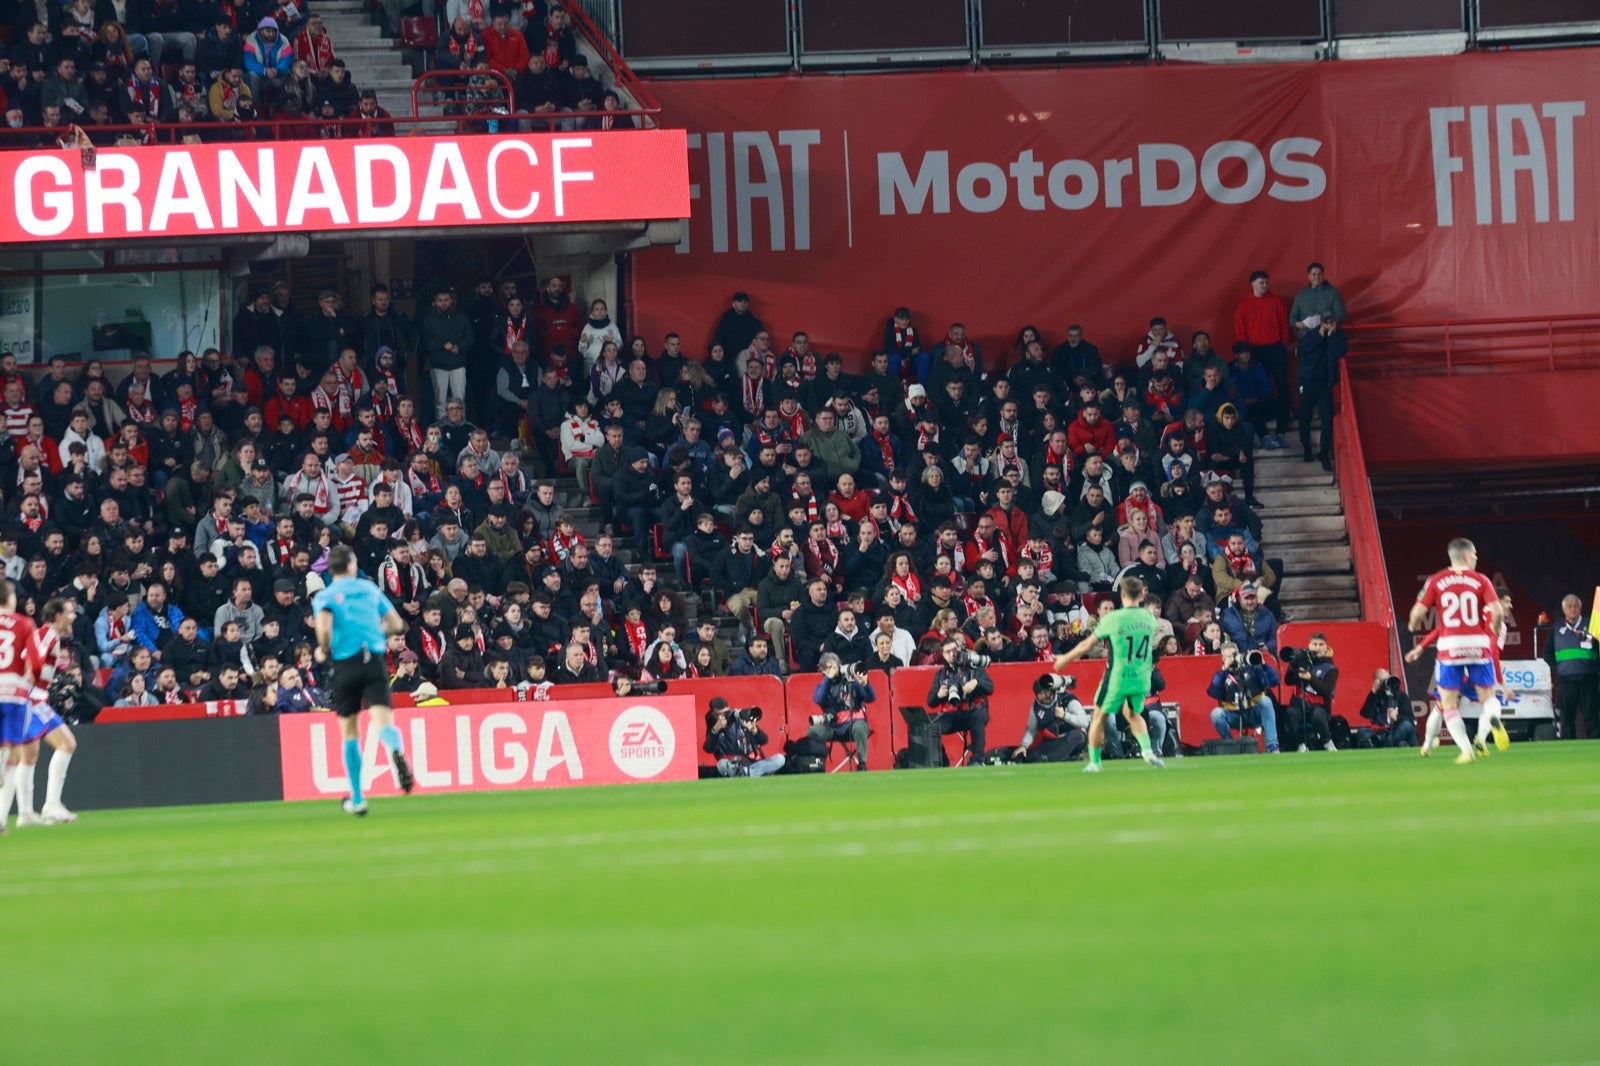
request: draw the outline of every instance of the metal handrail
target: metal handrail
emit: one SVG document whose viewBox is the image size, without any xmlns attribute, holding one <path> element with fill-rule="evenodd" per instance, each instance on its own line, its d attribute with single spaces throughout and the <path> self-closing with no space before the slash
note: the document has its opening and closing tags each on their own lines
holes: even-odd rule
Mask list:
<svg viewBox="0 0 1600 1066">
<path fill-rule="evenodd" d="M 649 89 L 628 66 L 622 57 L 580 4 L 569 4 L 564 8 L 575 30 L 581 33 L 588 43 L 611 70 L 615 83 L 624 89 L 637 106 L 633 109 L 616 112 L 620 114 L 639 114 L 654 123 L 663 108 Z"/>
<path fill-rule="evenodd" d="M 496 69 L 468 70 L 434 68 L 425 71 L 413 81 L 411 92 L 412 116 L 422 118 L 420 110 L 420 94 L 431 89 L 436 92 L 446 94 L 464 91 L 472 78 L 487 76 L 497 80 L 504 88 L 504 108 L 508 113 L 514 110 L 514 85 L 505 73 Z M 435 120 L 441 116 L 425 116 Z M 445 119 L 459 116 L 445 115 Z"/>
<path fill-rule="evenodd" d="M 1427 321 L 1350 323 L 1351 348 L 1348 362 L 1353 372 L 1361 374 L 1452 374 L 1534 369 L 1555 370 L 1595 366 L 1600 359 L 1600 313 Z"/>
<path fill-rule="evenodd" d="M 1342 506 L 1349 538 L 1363 620 L 1387 625 L 1390 637 L 1391 673 L 1401 666 L 1401 649 L 1391 587 L 1382 549 L 1374 499 L 1358 428 L 1350 378 L 1347 373 L 1340 382 L 1338 409 L 1334 417 L 1335 440 L 1334 455 Z"/>
</svg>

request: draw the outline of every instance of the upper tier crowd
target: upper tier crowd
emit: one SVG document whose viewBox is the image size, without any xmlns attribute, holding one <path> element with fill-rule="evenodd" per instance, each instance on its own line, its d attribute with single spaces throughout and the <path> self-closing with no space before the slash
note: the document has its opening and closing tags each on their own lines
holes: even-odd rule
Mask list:
<svg viewBox="0 0 1600 1066">
<path fill-rule="evenodd" d="M 8 129 L 29 131 L 0 135 L 0 145 L 17 148 L 154 143 L 159 125 L 182 125 L 184 136 L 203 140 L 269 136 L 284 139 L 394 136 L 396 124 L 374 90 L 358 88 L 322 18 L 302 0 L 254 0 L 248 3 L 202 0 L 22 0 L 8 45 L 0 46 L 0 106 Z M 609 114 L 625 107 L 623 100 L 590 72 L 564 9 L 538 0 L 502 5 L 450 0 L 434 61 L 437 69 L 462 71 L 463 85 L 444 90 L 451 113 L 491 115 L 508 111 L 504 84 L 490 72 L 499 71 L 515 88 L 515 111 L 577 128 L 633 128 L 633 117 Z"/>
</svg>

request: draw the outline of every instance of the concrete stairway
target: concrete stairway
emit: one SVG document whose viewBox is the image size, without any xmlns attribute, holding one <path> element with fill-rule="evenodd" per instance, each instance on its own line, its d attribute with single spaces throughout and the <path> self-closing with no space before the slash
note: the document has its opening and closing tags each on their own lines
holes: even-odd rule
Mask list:
<svg viewBox="0 0 1600 1066">
<path fill-rule="evenodd" d="M 1297 440 L 1282 450 L 1257 450 L 1256 496 L 1265 504 L 1259 513 L 1263 523 L 1263 545 L 1266 555 L 1283 560 L 1285 573 L 1280 584 L 1286 621 L 1359 620 L 1359 599 L 1340 494 L 1334 476 L 1323 470 L 1318 462 L 1303 463 Z"/>
<path fill-rule="evenodd" d="M 352 80 L 359 90 L 372 89 L 377 92 L 380 105 L 396 116 L 411 115 L 410 95 L 414 76 L 397 40 L 383 36 L 379 26 L 371 17 L 369 7 L 360 0 L 317 0 L 313 7 L 314 12 L 322 16 L 334 44 L 336 56 L 345 61 Z M 398 129 L 397 133 L 404 135 L 406 129 Z"/>
</svg>

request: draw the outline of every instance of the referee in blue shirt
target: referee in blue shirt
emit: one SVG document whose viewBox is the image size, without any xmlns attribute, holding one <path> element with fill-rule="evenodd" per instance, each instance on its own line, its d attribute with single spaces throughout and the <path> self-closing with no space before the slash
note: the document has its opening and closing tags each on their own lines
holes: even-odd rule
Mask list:
<svg viewBox="0 0 1600 1066">
<path fill-rule="evenodd" d="M 345 545 L 332 548 L 327 571 L 334 579 L 313 598 L 319 661 L 331 660 L 328 689 L 330 705 L 340 718 L 345 766 L 350 780 L 351 795 L 342 805 L 347 813 L 364 816 L 368 809 L 363 793 L 359 716 L 364 702 L 370 711 L 381 742 L 390 754 L 398 782 L 404 792 L 411 793 L 415 780 L 405 757 L 401 733 L 393 723 L 392 701 L 384 659 L 387 635 L 402 633 L 406 627 L 398 612 L 374 583 L 358 575 L 355 552 Z"/>
</svg>

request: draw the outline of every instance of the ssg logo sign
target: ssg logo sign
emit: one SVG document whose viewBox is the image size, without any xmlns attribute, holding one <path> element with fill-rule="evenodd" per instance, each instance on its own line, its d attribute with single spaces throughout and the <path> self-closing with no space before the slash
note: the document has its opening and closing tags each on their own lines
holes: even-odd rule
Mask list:
<svg viewBox="0 0 1600 1066">
<path fill-rule="evenodd" d="M 671 723 L 664 714 L 652 707 L 640 705 L 631 707 L 619 714 L 610 731 L 610 750 L 615 766 L 631 778 L 648 779 L 659 775 L 670 765 L 675 748 L 675 734 Z"/>
</svg>

